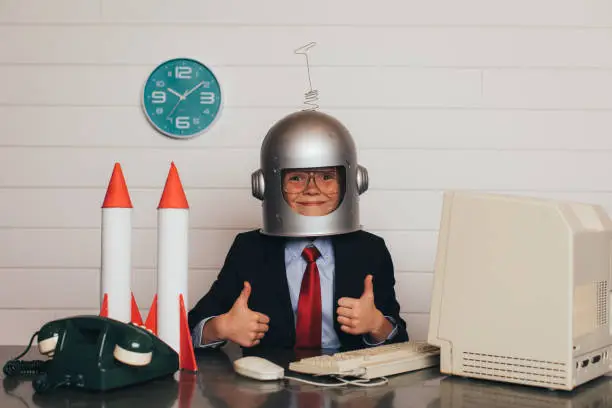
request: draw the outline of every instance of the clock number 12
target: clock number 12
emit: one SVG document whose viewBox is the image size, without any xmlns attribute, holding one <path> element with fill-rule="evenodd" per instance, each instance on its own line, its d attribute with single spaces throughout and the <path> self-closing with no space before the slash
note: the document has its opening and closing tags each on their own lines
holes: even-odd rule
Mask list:
<svg viewBox="0 0 612 408">
<path fill-rule="evenodd" d="M 192 68 L 188 66 L 176 66 L 175 69 L 175 77 L 179 79 L 190 79 L 191 77 L 192 72 Z"/>
</svg>

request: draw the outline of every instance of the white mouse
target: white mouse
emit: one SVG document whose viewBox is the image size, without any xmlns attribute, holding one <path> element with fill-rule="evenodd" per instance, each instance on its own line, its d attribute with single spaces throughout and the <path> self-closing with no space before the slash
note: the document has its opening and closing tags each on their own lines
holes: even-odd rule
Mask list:
<svg viewBox="0 0 612 408">
<path fill-rule="evenodd" d="M 282 379 L 284 376 L 284 369 L 281 367 L 263 358 L 254 356 L 247 356 L 234 361 L 234 370 L 239 374 L 251 378 L 259 380 L 273 380 Z"/>
</svg>

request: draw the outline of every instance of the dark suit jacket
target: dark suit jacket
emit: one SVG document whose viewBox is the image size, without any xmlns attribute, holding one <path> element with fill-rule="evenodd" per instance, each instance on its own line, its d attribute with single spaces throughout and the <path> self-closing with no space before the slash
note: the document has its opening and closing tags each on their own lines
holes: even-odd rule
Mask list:
<svg viewBox="0 0 612 408">
<path fill-rule="evenodd" d="M 285 268 L 285 246 L 286 238 L 263 235 L 257 229 L 237 235 L 226 257 L 225 262 L 216 280 L 206 295 L 201 298 L 188 315 L 188 320 L 191 331 L 204 318 L 225 313 L 230 309 L 243 288 L 243 282 L 248 280 L 252 289 L 248 304 L 251 310 L 265 314 L 270 318 L 269 329 L 257 347 L 272 347 L 293 348 L 295 341 L 295 325 Z M 392 259 L 383 239 L 364 230 L 351 233 L 331 236 L 335 259 L 334 298 L 334 327 L 343 348 L 360 348 L 364 346 L 361 335 L 351 335 L 340 330 L 336 312 L 338 299 L 342 297 L 358 298 L 363 294 L 365 277 L 369 274 L 373 274 L 373 283 L 376 307 L 385 315 L 394 318 L 399 327 L 399 332 L 390 342 L 408 341 L 405 321 L 399 316 L 400 308 L 395 296 L 395 281 Z"/>
</svg>

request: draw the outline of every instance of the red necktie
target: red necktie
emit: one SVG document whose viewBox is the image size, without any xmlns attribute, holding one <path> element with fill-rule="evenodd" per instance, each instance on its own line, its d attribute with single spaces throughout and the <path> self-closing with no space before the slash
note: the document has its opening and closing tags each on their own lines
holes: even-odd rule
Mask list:
<svg viewBox="0 0 612 408">
<path fill-rule="evenodd" d="M 302 279 L 297 312 L 296 337 L 296 348 L 321 348 L 322 316 L 321 293 L 319 272 L 316 263 L 317 258 L 321 255 L 315 246 L 309 246 L 304 249 L 301 256 L 306 260 L 307 264 L 305 272 Z"/>
</svg>

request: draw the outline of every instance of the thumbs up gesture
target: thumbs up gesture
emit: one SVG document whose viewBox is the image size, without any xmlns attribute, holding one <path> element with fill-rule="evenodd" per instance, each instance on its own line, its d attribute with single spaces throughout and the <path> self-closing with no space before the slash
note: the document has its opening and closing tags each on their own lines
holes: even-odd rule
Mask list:
<svg viewBox="0 0 612 408">
<path fill-rule="evenodd" d="M 339 299 L 337 311 L 338 316 L 337 320 L 341 325 L 341 330 L 347 333 L 357 335 L 357 334 L 378 333 L 387 321 L 383 314 L 376 308 L 374 300 L 373 281 L 372 275 L 367 275 L 364 284 L 364 291 L 359 299 L 344 297 Z"/>
<path fill-rule="evenodd" d="M 253 311 L 248 307 L 248 301 L 251 291 L 251 287 L 248 282 L 244 282 L 244 287 L 240 294 L 229 311 L 219 317 L 218 328 L 220 337 L 227 339 L 239 344 L 244 347 L 251 347 L 260 343 L 260 339 L 263 338 L 268 329 L 269 317 L 264 314 Z"/>
</svg>

